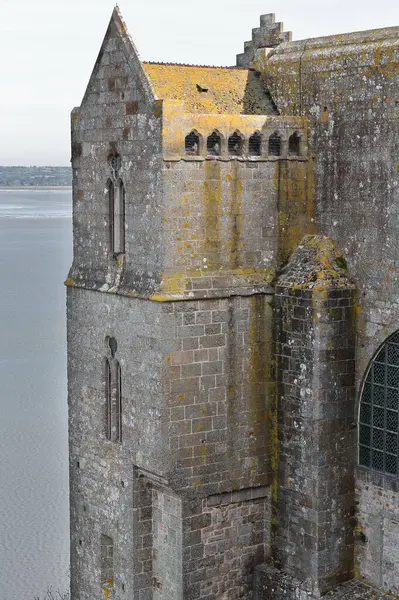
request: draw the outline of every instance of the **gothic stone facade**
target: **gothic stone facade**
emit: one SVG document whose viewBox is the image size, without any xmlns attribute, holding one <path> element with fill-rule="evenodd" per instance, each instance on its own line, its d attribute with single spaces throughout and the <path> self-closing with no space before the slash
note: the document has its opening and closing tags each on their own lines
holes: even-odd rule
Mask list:
<svg viewBox="0 0 399 600">
<path fill-rule="evenodd" d="M 142 63 L 119 12 L 115 9 L 82 104 L 72 112 L 73 214 L 74 259 L 68 278 L 68 355 L 71 511 L 71 600 L 201 600 L 353 598 L 378 597 L 399 592 L 398 412 L 399 408 L 398 183 L 398 77 L 399 27 L 295 42 L 271 16 L 265 14 L 233 68 Z"/>
</svg>

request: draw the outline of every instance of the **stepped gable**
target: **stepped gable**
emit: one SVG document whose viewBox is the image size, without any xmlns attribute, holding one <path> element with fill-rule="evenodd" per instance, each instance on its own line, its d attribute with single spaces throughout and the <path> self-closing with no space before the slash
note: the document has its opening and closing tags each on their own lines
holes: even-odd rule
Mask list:
<svg viewBox="0 0 399 600">
<path fill-rule="evenodd" d="M 275 13 L 270 13 L 260 16 L 260 27 L 254 28 L 252 31 L 252 40 L 244 42 L 244 52 L 237 55 L 237 66 L 242 67 L 249 67 L 253 61 L 257 50 L 261 48 L 274 48 L 282 43 L 292 41 L 292 32 L 284 32 L 283 23 L 281 22 L 275 22 Z"/>
</svg>

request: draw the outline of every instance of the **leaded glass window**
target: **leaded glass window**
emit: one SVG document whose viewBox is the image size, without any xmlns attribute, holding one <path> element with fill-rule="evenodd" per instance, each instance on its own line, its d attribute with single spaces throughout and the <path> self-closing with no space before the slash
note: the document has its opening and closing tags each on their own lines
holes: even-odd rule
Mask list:
<svg viewBox="0 0 399 600">
<path fill-rule="evenodd" d="M 399 473 L 398 462 L 399 453 L 398 446 L 399 421 L 398 417 L 399 403 L 399 332 L 391 336 L 380 349 L 370 364 L 364 385 L 361 400 L 359 426 L 359 463 L 363 466 L 398 478 Z"/>
</svg>

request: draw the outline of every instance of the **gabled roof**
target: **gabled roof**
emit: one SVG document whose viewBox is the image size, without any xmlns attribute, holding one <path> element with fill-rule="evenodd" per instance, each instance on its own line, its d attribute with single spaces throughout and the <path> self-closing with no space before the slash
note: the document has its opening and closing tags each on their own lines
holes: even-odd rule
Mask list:
<svg viewBox="0 0 399 600">
<path fill-rule="evenodd" d="M 263 86 L 258 74 L 251 70 L 233 67 L 215 67 L 143 62 L 143 66 L 156 94 L 159 99 L 180 101 L 184 102 L 185 109 L 188 113 L 273 115 L 277 113 L 270 96 Z"/>
</svg>

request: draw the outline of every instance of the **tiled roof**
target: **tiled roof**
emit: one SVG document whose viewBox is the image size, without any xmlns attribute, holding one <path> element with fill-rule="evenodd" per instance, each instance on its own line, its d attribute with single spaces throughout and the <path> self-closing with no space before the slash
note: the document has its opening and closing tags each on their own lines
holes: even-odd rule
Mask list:
<svg viewBox="0 0 399 600">
<path fill-rule="evenodd" d="M 256 72 L 246 69 L 231 67 L 194 66 L 190 65 L 153 63 L 144 62 L 143 66 L 159 99 L 184 101 L 186 112 L 200 114 L 239 114 L 270 115 L 277 114 L 270 96 L 264 88 L 259 76 Z"/>
</svg>

